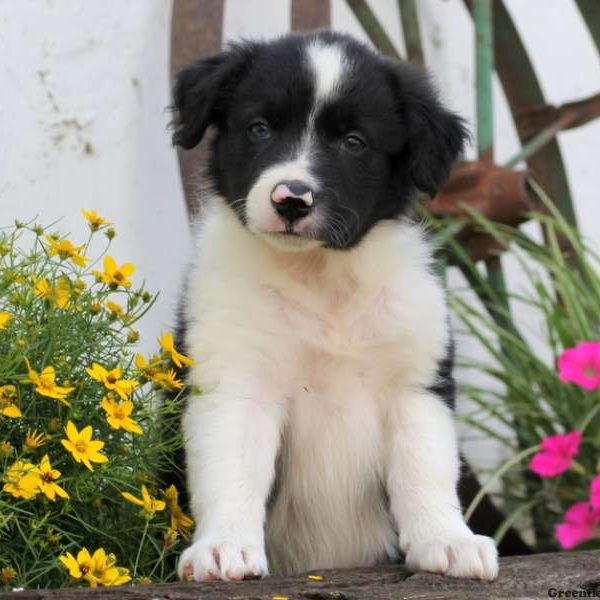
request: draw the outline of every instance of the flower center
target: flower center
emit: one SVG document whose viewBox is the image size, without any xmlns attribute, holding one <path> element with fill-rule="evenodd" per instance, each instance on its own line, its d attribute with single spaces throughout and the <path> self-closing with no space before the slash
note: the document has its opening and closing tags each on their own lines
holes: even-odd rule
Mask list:
<svg viewBox="0 0 600 600">
<path fill-rule="evenodd" d="M 114 375 L 110 374 L 108 375 L 107 376 L 107 381 L 111 384 L 115 384 L 117 380 L 117 379 Z"/>
<path fill-rule="evenodd" d="M 53 478 L 50 472 L 46 472 L 42 474 L 42 479 L 44 483 L 51 483 L 53 482 Z"/>
<path fill-rule="evenodd" d="M 77 451 L 81 453 L 86 453 L 87 451 L 87 444 L 84 440 L 80 440 L 74 443 L 74 445 Z"/>
<path fill-rule="evenodd" d="M 114 279 L 118 281 L 118 282 L 122 282 L 124 280 L 124 276 L 120 271 L 116 271 L 113 275 Z"/>
<path fill-rule="evenodd" d="M 588 378 L 593 378 L 597 376 L 598 372 L 595 366 L 591 365 L 586 365 L 583 369 L 583 375 Z"/>
</svg>

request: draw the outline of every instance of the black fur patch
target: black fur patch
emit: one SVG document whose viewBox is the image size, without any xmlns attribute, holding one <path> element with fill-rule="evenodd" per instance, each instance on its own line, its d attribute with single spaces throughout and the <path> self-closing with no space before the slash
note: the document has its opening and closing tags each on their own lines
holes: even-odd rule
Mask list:
<svg viewBox="0 0 600 600">
<path fill-rule="evenodd" d="M 376 222 L 400 216 L 406 212 L 417 189 L 433 195 L 447 177 L 453 164 L 460 155 L 467 136 L 462 120 L 441 105 L 426 73 L 408 65 L 386 59 L 348 36 L 331 32 L 318 32 L 307 35 L 289 35 L 272 42 L 244 42 L 230 45 L 224 52 L 189 66 L 178 75 L 174 89 L 173 143 L 188 149 L 199 143 L 209 125 L 216 129 L 207 176 L 212 186 L 234 209 L 242 223 L 246 223 L 245 200 L 254 183 L 268 167 L 294 158 L 305 138 L 310 114 L 314 121 L 310 145 L 311 167 L 320 187 L 314 191 L 315 206 L 319 206 L 327 217 L 313 234 L 328 247 L 343 249 L 356 245 Z M 309 44 L 334 45 L 342 50 L 345 65 L 339 87 L 331 98 L 315 106 L 315 79 L 307 53 Z M 256 119 L 267 124 L 271 135 L 258 140 L 248 133 Z M 353 132 L 358 133 L 365 143 L 364 148 L 349 149 L 343 140 Z"/>
</svg>

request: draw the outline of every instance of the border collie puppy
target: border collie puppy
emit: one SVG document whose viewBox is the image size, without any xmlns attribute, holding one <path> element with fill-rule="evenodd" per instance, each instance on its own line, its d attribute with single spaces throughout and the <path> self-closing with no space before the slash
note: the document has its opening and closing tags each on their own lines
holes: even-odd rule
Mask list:
<svg viewBox="0 0 600 600">
<path fill-rule="evenodd" d="M 367 566 L 404 557 L 411 568 L 461 577 L 492 579 L 497 575 L 497 553 L 492 539 L 474 534 L 464 522 L 456 489 L 460 463 L 449 395 L 453 394 L 448 352 L 451 346 L 444 292 L 432 269 L 432 256 L 422 231 L 405 217 L 417 189 L 432 194 L 445 180 L 467 137 L 461 120 L 442 106 L 424 73 L 382 57 L 352 38 L 329 31 L 288 36 L 269 42 L 245 41 L 181 71 L 174 88 L 174 143 L 186 149 L 195 148 L 210 125 L 217 131 L 210 150 L 208 177 L 212 191 L 204 201 L 194 264 L 190 273 L 185 300 L 183 344 L 195 361 L 187 381 L 204 392 L 188 399 L 183 421 L 190 506 L 197 525 L 193 543 L 181 556 L 178 572 L 182 578 L 234 580 L 271 573 L 292 574 L 312 569 Z"/>
</svg>

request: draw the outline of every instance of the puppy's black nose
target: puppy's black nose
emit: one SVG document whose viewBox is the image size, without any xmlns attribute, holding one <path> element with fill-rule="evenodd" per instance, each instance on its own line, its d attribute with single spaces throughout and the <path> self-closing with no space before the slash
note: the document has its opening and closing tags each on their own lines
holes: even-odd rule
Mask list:
<svg viewBox="0 0 600 600">
<path fill-rule="evenodd" d="M 313 203 L 313 194 L 311 189 L 304 183 L 300 181 L 284 181 L 276 185 L 271 194 L 271 202 L 276 212 L 290 225 L 309 214 L 312 209 Z"/>
</svg>

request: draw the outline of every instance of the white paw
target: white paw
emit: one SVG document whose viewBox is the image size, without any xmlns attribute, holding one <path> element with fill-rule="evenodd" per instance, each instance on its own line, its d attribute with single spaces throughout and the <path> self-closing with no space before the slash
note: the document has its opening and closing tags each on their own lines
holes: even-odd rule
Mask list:
<svg viewBox="0 0 600 600">
<path fill-rule="evenodd" d="M 243 544 L 225 541 L 219 543 L 200 539 L 194 543 L 183 552 L 179 560 L 178 573 L 180 579 L 186 580 L 203 581 L 221 579 L 227 581 L 241 580 L 247 577 L 263 576 L 268 574 L 267 559 L 262 545 L 256 544 Z"/>
<path fill-rule="evenodd" d="M 498 573 L 498 555 L 494 541 L 488 537 L 471 534 L 447 538 L 435 538 L 428 541 L 411 544 L 406 555 L 406 564 L 411 569 L 443 574 L 453 577 L 492 580 L 496 578 Z"/>
</svg>

